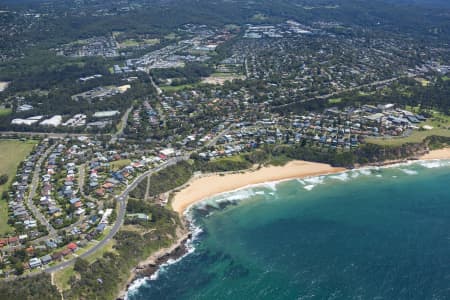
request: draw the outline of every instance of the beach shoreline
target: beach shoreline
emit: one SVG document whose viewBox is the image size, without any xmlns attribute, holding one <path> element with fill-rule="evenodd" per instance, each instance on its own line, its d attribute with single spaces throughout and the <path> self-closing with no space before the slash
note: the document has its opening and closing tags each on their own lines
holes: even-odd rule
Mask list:
<svg viewBox="0 0 450 300">
<path fill-rule="evenodd" d="M 124 299 L 129 287 L 135 280 L 139 279 L 140 270 L 150 267 L 151 272 L 146 273 L 147 277 L 156 272 L 160 265 L 166 262 L 165 258 L 179 258 L 186 252 L 179 252 L 180 247 L 186 247 L 186 243 L 193 234 L 187 229 L 190 227 L 187 219 L 183 214 L 192 206 L 216 195 L 234 191 L 252 186 L 273 182 L 278 182 L 317 176 L 324 176 L 348 171 L 349 169 L 338 167 L 333 167 L 327 164 L 297 160 L 288 162 L 285 166 L 265 166 L 260 168 L 254 167 L 252 169 L 233 172 L 205 174 L 198 174 L 193 176 L 188 183 L 177 189 L 171 203 L 172 209 L 179 214 L 185 225 L 184 227 L 187 231 L 177 234 L 177 240 L 174 244 L 167 248 L 161 249 L 140 263 L 137 267 L 132 270 L 126 287 L 122 290 L 118 299 Z M 367 167 L 380 166 L 386 166 L 411 162 L 411 161 L 442 160 L 450 160 L 450 148 L 443 148 L 445 149 L 434 150 L 415 158 L 411 158 L 388 161 L 358 166 L 356 169 Z"/>
<path fill-rule="evenodd" d="M 450 147 L 446 148 L 429 151 L 427 154 L 422 155 L 419 159 L 422 160 L 446 160 L 450 159 Z"/>
<path fill-rule="evenodd" d="M 248 187 L 254 185 L 262 184 L 270 182 L 275 182 L 316 176 L 333 174 L 345 171 L 345 168 L 333 167 L 327 164 L 311 162 L 297 160 L 289 162 L 283 166 L 270 166 L 252 169 L 240 172 L 238 171 L 225 174 L 202 174 L 194 176 L 183 189 L 175 193 L 171 203 L 172 209 L 181 216 L 190 206 L 216 195 Z"/>
<path fill-rule="evenodd" d="M 194 176 L 183 188 L 176 192 L 171 203 L 172 209 L 182 217 L 185 211 L 191 206 L 213 196 L 245 188 L 253 185 L 297 179 L 302 179 L 308 177 L 321 176 L 344 172 L 349 169 L 337 167 L 333 167 L 327 164 L 297 160 L 289 162 L 283 166 L 269 166 L 250 170 L 233 172 L 224 174 L 202 174 Z M 415 158 L 410 158 L 387 161 L 359 166 L 355 169 L 373 166 L 385 166 L 421 160 L 443 160 L 450 159 L 450 148 L 443 148 L 445 149 L 434 150 Z"/>
</svg>

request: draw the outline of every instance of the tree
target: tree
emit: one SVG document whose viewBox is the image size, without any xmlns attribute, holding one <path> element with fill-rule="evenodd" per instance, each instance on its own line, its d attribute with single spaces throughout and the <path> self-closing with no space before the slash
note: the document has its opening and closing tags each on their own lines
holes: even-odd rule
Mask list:
<svg viewBox="0 0 450 300">
<path fill-rule="evenodd" d="M 74 265 L 74 270 L 81 273 L 87 271 L 89 267 L 89 262 L 86 260 L 81 258 L 77 258 Z"/>
<path fill-rule="evenodd" d="M 16 274 L 18 275 L 22 275 L 24 271 L 24 268 L 22 262 L 18 261 L 15 265 Z"/>
<path fill-rule="evenodd" d="M 2 174 L 0 177 L 0 185 L 3 185 L 7 183 L 9 178 L 7 174 Z"/>
</svg>

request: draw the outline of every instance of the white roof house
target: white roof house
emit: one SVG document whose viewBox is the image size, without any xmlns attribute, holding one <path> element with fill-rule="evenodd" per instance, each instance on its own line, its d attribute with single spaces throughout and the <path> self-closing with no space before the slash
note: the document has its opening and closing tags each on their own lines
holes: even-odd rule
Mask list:
<svg viewBox="0 0 450 300">
<path fill-rule="evenodd" d="M 175 154 L 175 150 L 172 148 L 168 148 L 161 150 L 160 153 L 166 156 L 170 156 Z"/>
<path fill-rule="evenodd" d="M 120 114 L 120 112 L 116 110 L 112 110 L 114 111 L 105 111 L 95 112 L 93 116 L 93 117 L 98 118 L 103 118 L 112 117 L 118 114 Z"/>
<path fill-rule="evenodd" d="M 31 268 L 33 268 L 40 267 L 42 264 L 40 259 L 38 258 L 32 258 L 31 260 L 30 258 L 29 264 Z"/>
<path fill-rule="evenodd" d="M 33 116 L 25 119 L 19 118 L 17 118 L 12 120 L 11 123 L 13 125 L 25 125 L 29 126 L 34 124 L 38 122 L 41 118 L 42 120 L 42 116 Z"/>
<path fill-rule="evenodd" d="M 60 115 L 56 115 L 52 117 L 41 122 L 40 125 L 45 126 L 49 126 L 58 127 L 62 122 L 62 116 Z"/>
</svg>

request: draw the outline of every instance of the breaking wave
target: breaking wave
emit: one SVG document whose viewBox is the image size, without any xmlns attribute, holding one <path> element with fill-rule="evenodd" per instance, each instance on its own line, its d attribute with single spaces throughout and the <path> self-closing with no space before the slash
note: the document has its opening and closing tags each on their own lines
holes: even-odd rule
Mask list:
<svg viewBox="0 0 450 300">
<path fill-rule="evenodd" d="M 305 189 L 309 191 L 312 190 L 315 186 L 316 185 L 308 185 L 304 186 L 304 190 Z"/>
<path fill-rule="evenodd" d="M 341 181 L 346 181 L 350 179 L 348 172 L 342 172 L 344 173 L 340 173 L 336 175 L 331 175 L 329 178 Z"/>
<path fill-rule="evenodd" d="M 450 166 L 450 161 L 448 160 L 432 160 L 428 161 L 421 161 L 419 164 L 424 167 L 427 168 L 437 168 L 446 166 Z"/>
<path fill-rule="evenodd" d="M 401 168 L 399 170 L 408 175 L 417 175 L 418 173 L 418 171 L 413 170 L 409 169 L 405 169 Z"/>
</svg>

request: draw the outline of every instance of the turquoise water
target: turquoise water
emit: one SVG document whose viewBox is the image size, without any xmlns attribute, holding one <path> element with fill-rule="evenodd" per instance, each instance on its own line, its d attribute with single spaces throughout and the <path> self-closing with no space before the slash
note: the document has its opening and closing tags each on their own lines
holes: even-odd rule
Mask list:
<svg viewBox="0 0 450 300">
<path fill-rule="evenodd" d="M 165 267 L 152 280 L 148 280 L 131 289 L 128 295 L 129 300 L 154 299 L 410 299 L 450 299 L 450 162 L 425 162 L 389 168 L 352 171 L 337 175 L 285 182 L 255 187 L 222 195 L 208 201 L 192 212 L 194 220 L 204 230 L 194 242 L 195 250 L 180 261 Z M 227 201 L 245 200 L 224 207 Z"/>
</svg>

